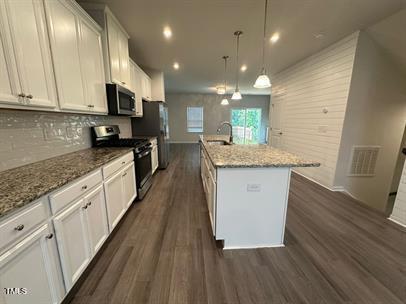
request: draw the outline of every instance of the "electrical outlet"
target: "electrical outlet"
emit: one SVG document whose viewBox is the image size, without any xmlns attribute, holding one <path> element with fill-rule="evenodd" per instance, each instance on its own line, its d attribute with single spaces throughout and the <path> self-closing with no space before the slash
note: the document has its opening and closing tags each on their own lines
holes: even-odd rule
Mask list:
<svg viewBox="0 0 406 304">
<path fill-rule="evenodd" d="M 247 184 L 247 192 L 261 192 L 261 184 Z"/>
</svg>

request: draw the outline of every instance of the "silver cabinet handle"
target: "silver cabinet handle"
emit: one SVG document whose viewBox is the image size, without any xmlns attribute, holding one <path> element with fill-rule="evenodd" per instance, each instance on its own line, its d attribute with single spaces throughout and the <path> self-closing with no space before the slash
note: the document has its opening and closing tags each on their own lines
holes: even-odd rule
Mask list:
<svg viewBox="0 0 406 304">
<path fill-rule="evenodd" d="M 89 187 L 87 185 L 83 185 L 85 186 L 81 186 L 83 187 L 80 189 L 85 190 Z"/>
<path fill-rule="evenodd" d="M 19 93 L 21 94 L 18 94 L 18 97 L 24 98 L 27 96 L 23 93 Z"/>
<path fill-rule="evenodd" d="M 53 233 L 51 233 L 47 235 L 44 237 L 47 239 L 52 239 L 53 237 Z"/>
<path fill-rule="evenodd" d="M 91 206 L 92 202 L 89 202 L 89 204 L 88 202 L 86 206 Z"/>
<path fill-rule="evenodd" d="M 123 160 L 121 164 L 123 165 L 127 162 L 124 161 Z"/>
<path fill-rule="evenodd" d="M 122 82 L 124 81 L 120 82 L 125 85 L 126 83 L 127 82 Z"/>
<path fill-rule="evenodd" d="M 86 205 L 81 208 L 84 210 L 88 208 L 88 205 Z"/>
<path fill-rule="evenodd" d="M 24 229 L 24 225 L 22 224 L 19 225 L 14 228 L 14 230 L 18 231 L 22 231 Z"/>
<path fill-rule="evenodd" d="M 125 177 L 127 174 L 127 172 L 123 174 L 122 177 Z"/>
<path fill-rule="evenodd" d="M 33 95 L 30 94 L 26 96 L 26 98 L 31 99 L 33 98 Z"/>
</svg>

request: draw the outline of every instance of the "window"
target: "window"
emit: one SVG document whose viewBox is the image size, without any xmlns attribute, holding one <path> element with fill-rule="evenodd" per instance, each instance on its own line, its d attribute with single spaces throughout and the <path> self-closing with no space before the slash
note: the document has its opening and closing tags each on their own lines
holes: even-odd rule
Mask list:
<svg viewBox="0 0 406 304">
<path fill-rule="evenodd" d="M 233 132 L 234 142 L 240 144 L 257 144 L 260 142 L 261 120 L 261 116 L 262 112 L 260 108 L 241 108 L 237 109 L 231 109 L 231 123 L 233 127 Z"/>
<path fill-rule="evenodd" d="M 187 107 L 187 132 L 194 133 L 199 133 L 203 132 L 203 107 Z"/>
</svg>

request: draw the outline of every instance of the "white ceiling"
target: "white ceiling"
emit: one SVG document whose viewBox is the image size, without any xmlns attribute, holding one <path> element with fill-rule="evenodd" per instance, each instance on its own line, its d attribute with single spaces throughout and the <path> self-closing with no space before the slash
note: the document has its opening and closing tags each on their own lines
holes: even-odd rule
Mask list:
<svg viewBox="0 0 406 304">
<path fill-rule="evenodd" d="M 256 90 L 252 86 L 260 69 L 264 0 L 84 0 L 84 2 L 93 2 L 106 3 L 130 34 L 130 55 L 139 65 L 164 71 L 167 91 L 172 92 L 211 93 L 216 85 L 223 83 L 223 55 L 230 55 L 228 82 L 233 89 L 235 83 L 235 42 L 233 33 L 236 29 L 244 32 L 240 42 L 240 63 L 248 66 L 247 71 L 240 74 L 240 87 L 242 94 L 268 94 L 270 90 Z M 266 43 L 266 64 L 272 75 L 317 51 L 358 30 L 366 28 L 406 7 L 406 0 L 270 0 L 269 7 L 267 37 L 277 30 L 282 38 L 275 44 Z M 172 27 L 173 37 L 169 42 L 163 38 L 162 31 L 165 25 Z M 181 68 L 175 72 L 172 67 L 174 61 L 179 62 Z M 322 38 L 315 38 L 319 34 L 323 34 Z"/>
</svg>

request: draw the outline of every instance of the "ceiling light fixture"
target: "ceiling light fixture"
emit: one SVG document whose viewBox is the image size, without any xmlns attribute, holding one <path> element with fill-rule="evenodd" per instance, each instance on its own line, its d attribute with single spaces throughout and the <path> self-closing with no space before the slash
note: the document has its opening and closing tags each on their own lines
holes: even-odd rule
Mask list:
<svg viewBox="0 0 406 304">
<path fill-rule="evenodd" d="M 236 87 L 234 92 L 231 98 L 233 100 L 241 100 L 242 98 L 241 94 L 239 90 L 239 43 L 240 35 L 244 32 L 240 31 L 235 31 L 234 34 L 236 37 L 236 59 L 237 63 L 236 66 Z"/>
<path fill-rule="evenodd" d="M 271 36 L 270 41 L 270 42 L 274 44 L 275 43 L 279 40 L 280 36 L 281 35 L 277 32 L 276 32 Z"/>
<path fill-rule="evenodd" d="M 180 67 L 178 62 L 174 62 L 173 67 L 175 70 L 178 70 Z"/>
<path fill-rule="evenodd" d="M 163 34 L 166 39 L 170 39 L 172 36 L 172 31 L 170 27 L 169 26 L 165 26 L 163 30 Z"/>
<path fill-rule="evenodd" d="M 242 65 L 240 70 L 243 72 L 245 72 L 247 70 L 247 66 L 245 64 L 243 65 Z"/>
<path fill-rule="evenodd" d="M 265 48 L 266 32 L 267 14 L 268 0 L 265 0 L 265 10 L 264 19 L 263 38 L 262 59 L 262 66 L 260 74 L 256 80 L 254 86 L 254 88 L 267 88 L 271 87 L 270 79 L 267 75 L 265 67 Z"/>
<path fill-rule="evenodd" d="M 222 57 L 224 61 L 224 93 L 225 94 L 227 93 L 227 82 L 226 78 L 227 68 L 227 61 L 229 57 L 230 56 L 224 56 Z M 229 105 L 229 102 L 225 95 L 225 97 L 222 99 L 221 104 L 222 105 Z"/>
<path fill-rule="evenodd" d="M 218 86 L 216 87 L 217 91 L 217 94 L 220 95 L 224 95 L 225 93 L 225 87 L 223 86 Z"/>
</svg>

